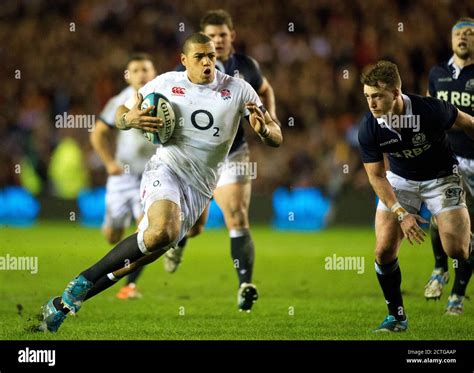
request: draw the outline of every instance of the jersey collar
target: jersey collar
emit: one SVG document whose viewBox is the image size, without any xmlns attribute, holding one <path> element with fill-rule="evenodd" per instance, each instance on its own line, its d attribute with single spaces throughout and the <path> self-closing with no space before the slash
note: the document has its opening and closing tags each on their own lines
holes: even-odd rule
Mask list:
<svg viewBox="0 0 474 373">
<path fill-rule="evenodd" d="M 459 76 L 462 69 L 462 67 L 458 66 L 454 61 L 454 56 L 452 56 L 449 60 L 448 62 L 448 66 L 451 70 L 453 79 L 458 79 Z"/>
<path fill-rule="evenodd" d="M 402 98 L 404 102 L 405 107 L 405 111 L 404 115 L 407 116 L 411 116 L 413 115 L 412 104 L 411 100 L 407 95 L 403 94 L 402 93 Z M 390 130 L 390 131 L 394 133 L 401 139 L 401 134 L 390 126 L 390 124 L 385 121 L 384 118 L 376 118 L 377 121 L 381 128 L 386 128 Z"/>
<path fill-rule="evenodd" d="M 191 86 L 212 88 L 216 87 L 218 83 L 218 75 L 221 74 L 223 74 L 217 69 L 215 69 L 215 76 L 213 81 L 207 84 L 197 84 L 190 81 L 186 71 L 183 71 L 182 73 L 183 75 L 182 76 L 185 82 Z"/>
</svg>

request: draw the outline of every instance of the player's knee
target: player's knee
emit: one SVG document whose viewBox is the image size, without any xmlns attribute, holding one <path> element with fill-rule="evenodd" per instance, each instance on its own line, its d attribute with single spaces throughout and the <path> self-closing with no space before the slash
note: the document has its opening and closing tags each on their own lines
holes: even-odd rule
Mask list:
<svg viewBox="0 0 474 373">
<path fill-rule="evenodd" d="M 231 205 L 227 210 L 227 214 L 226 220 L 228 223 L 230 229 L 235 229 L 244 228 L 248 227 L 248 210 L 246 206 L 242 204 L 237 204 L 235 205 Z"/>
<path fill-rule="evenodd" d="M 461 260 L 465 260 L 469 257 L 470 249 L 470 235 L 464 234 L 459 234 L 459 232 L 451 233 L 453 232 L 442 232 L 442 236 L 443 248 L 448 256 L 453 259 Z"/>
<path fill-rule="evenodd" d="M 147 229 L 144 236 L 145 240 L 145 245 L 149 251 L 154 251 L 160 248 L 163 248 L 175 242 L 178 237 L 179 233 L 179 228 L 173 225 L 169 225 L 163 227 Z"/>
<path fill-rule="evenodd" d="M 187 236 L 190 237 L 194 237 L 200 234 L 204 231 L 204 224 L 195 224 L 188 232 Z"/>
<path fill-rule="evenodd" d="M 457 242 L 459 243 L 455 243 L 444 245 L 444 248 L 446 253 L 450 258 L 458 260 L 467 260 L 469 257 L 470 246 L 469 243 L 465 243 Z"/>
<path fill-rule="evenodd" d="M 390 262 L 394 260 L 396 256 L 396 248 L 388 245 L 377 245 L 375 251 L 375 258 L 378 264 L 384 264 Z"/>
<path fill-rule="evenodd" d="M 103 232 L 106 239 L 109 244 L 114 245 L 118 243 L 121 239 L 123 235 L 123 230 L 121 229 L 113 229 L 107 228 L 109 229 L 104 229 Z"/>
</svg>

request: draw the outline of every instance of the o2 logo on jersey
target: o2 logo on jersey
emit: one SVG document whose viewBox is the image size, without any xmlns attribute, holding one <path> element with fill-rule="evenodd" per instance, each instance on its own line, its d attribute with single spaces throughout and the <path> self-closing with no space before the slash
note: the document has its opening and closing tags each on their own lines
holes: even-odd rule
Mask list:
<svg viewBox="0 0 474 373">
<path fill-rule="evenodd" d="M 193 125 L 196 129 L 203 130 L 207 130 L 212 128 L 214 131 L 213 136 L 216 137 L 220 137 L 219 132 L 219 127 L 212 127 L 214 123 L 214 119 L 212 115 L 209 111 L 205 110 L 197 110 L 192 113 L 191 117 L 191 121 Z M 199 118 L 199 123 L 197 122 L 197 118 Z M 203 123 L 207 122 L 207 124 Z"/>
<path fill-rule="evenodd" d="M 230 90 L 226 89 L 223 89 L 220 91 L 221 97 L 223 100 L 227 100 L 231 99 L 231 94 Z"/>
</svg>

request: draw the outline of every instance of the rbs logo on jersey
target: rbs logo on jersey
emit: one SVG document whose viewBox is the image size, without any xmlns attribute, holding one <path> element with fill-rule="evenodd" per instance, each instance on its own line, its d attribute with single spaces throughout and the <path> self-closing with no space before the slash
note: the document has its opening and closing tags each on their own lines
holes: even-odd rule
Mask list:
<svg viewBox="0 0 474 373">
<path fill-rule="evenodd" d="M 419 147 L 411 149 L 406 149 L 399 152 L 390 153 L 390 155 L 391 155 L 398 158 L 414 158 L 418 156 L 427 150 L 431 147 L 431 143 L 426 143 L 428 144 L 425 144 L 421 147 Z"/>
<path fill-rule="evenodd" d="M 462 106 L 463 107 L 467 107 L 472 109 L 474 105 L 474 95 L 466 92 L 448 91 L 437 91 L 437 98 L 449 102 L 458 107 Z"/>
</svg>

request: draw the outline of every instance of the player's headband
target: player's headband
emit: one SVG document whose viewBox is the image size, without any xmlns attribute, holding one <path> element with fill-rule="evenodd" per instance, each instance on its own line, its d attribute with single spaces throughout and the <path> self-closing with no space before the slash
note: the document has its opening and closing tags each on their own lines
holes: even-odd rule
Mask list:
<svg viewBox="0 0 474 373">
<path fill-rule="evenodd" d="M 452 29 L 453 31 L 464 27 L 470 27 L 474 28 L 474 22 L 472 21 L 462 21 L 455 24 Z"/>
</svg>

